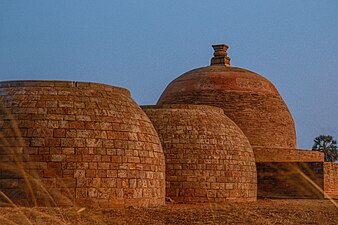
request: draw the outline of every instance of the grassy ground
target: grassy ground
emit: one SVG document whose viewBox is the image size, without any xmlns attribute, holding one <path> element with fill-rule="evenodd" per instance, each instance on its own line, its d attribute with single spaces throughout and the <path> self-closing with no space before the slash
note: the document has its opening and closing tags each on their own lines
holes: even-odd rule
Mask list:
<svg viewBox="0 0 338 225">
<path fill-rule="evenodd" d="M 152 208 L 103 209 L 67 208 L 12 208 L 4 207 L 0 208 L 0 224 L 48 224 L 52 225 L 57 224 L 126 224 L 130 225 L 137 224 L 231 224 L 331 224 L 338 224 L 338 208 L 327 200 L 258 200 L 257 202 L 247 203 L 232 203 L 212 205 L 208 204 L 201 204 L 187 205 L 170 203 L 165 206 Z"/>
</svg>

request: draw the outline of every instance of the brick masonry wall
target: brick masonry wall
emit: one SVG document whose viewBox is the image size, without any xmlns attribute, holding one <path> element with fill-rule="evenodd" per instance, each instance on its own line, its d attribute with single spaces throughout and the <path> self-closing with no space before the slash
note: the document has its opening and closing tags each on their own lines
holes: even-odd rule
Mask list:
<svg viewBox="0 0 338 225">
<path fill-rule="evenodd" d="M 338 164 L 333 163 L 329 162 L 325 162 L 324 165 L 324 190 L 327 195 L 332 198 L 338 199 Z"/>
<path fill-rule="evenodd" d="M 107 85 L 93 83 L 58 81 L 17 81 L 13 82 L 0 82 L 0 107 L 0 189 L 16 203 L 27 205 L 32 205 L 35 198 L 40 205 L 53 205 L 55 200 L 58 205 L 78 204 L 87 207 L 152 206 L 164 204 L 165 194 L 165 171 L 164 156 L 158 135 L 149 119 L 139 106 L 131 98 L 128 90 Z M 46 192 L 55 198 L 52 202 Z M 32 196 L 28 182 L 32 187 Z"/>
<path fill-rule="evenodd" d="M 226 117 L 221 109 L 208 106 L 186 105 L 166 105 L 161 107 L 151 106 L 144 106 L 143 108 L 153 123 L 159 135 L 164 150 L 166 163 L 166 196 L 178 202 L 190 203 L 195 202 L 221 202 L 229 200 L 244 201 L 252 201 L 256 200 L 256 193 L 257 187 L 255 161 L 252 149 L 247 139 L 239 128 L 230 119 Z"/>
<path fill-rule="evenodd" d="M 257 148 L 253 148 L 255 155 L 256 162 L 324 162 L 324 154 L 321 152 L 309 150 L 292 149 L 276 148 L 263 148 L 255 147 Z"/>
<path fill-rule="evenodd" d="M 296 133 L 294 123 L 291 115 L 285 103 L 272 83 L 261 76 L 248 70 L 233 67 L 219 66 L 214 65 L 192 70 L 184 74 L 177 78 L 169 84 L 161 96 L 157 104 L 202 104 L 214 106 L 222 108 L 225 114 L 239 126 L 247 137 L 253 147 L 282 148 L 286 148 L 296 149 Z"/>
<path fill-rule="evenodd" d="M 299 162 L 301 163 L 293 162 L 284 163 L 282 162 L 260 162 L 256 163 L 257 167 L 258 181 L 258 197 L 261 198 L 323 198 L 322 190 L 324 189 L 324 185 L 323 162 Z"/>
</svg>

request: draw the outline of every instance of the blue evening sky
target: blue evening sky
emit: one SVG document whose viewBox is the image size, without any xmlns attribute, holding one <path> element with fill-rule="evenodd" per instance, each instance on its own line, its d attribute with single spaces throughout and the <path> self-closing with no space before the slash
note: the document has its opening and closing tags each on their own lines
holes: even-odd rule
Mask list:
<svg viewBox="0 0 338 225">
<path fill-rule="evenodd" d="M 236 0 L 231 1 L 199 0 L 114 0 L 107 1 L 71 0 L 0 0 L 0 80 L 36 79 L 43 80 L 66 80 L 99 82 L 128 88 L 136 102 L 140 104 L 155 104 L 160 95 L 169 82 L 188 70 L 209 64 L 212 53 L 211 44 L 226 43 L 231 47 L 228 51 L 232 65 L 248 69 L 260 74 L 273 82 L 286 102 L 296 123 L 298 143 L 299 148 L 311 148 L 314 138 L 320 134 L 331 134 L 338 140 L 338 0 Z"/>
</svg>

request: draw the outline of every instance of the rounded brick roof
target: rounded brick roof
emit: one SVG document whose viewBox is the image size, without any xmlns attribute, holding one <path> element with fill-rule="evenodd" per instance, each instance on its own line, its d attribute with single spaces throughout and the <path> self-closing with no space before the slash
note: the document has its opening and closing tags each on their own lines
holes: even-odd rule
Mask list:
<svg viewBox="0 0 338 225">
<path fill-rule="evenodd" d="M 163 93 L 160 99 L 159 98 L 159 103 L 169 101 L 173 94 L 179 92 L 186 92 L 193 91 L 197 95 L 199 91 L 207 91 L 205 90 L 216 91 L 218 90 L 223 91 L 246 92 L 253 92 L 265 94 L 280 95 L 275 87 L 270 81 L 258 74 L 248 70 L 236 67 L 229 67 L 225 66 L 213 65 L 194 69 L 185 73 L 174 80 L 169 84 Z"/>
<path fill-rule="evenodd" d="M 165 197 L 165 166 L 163 151 L 157 133 L 148 117 L 142 110 L 131 98 L 128 90 L 108 85 L 84 82 L 56 81 L 9 81 L 0 83 L 0 129 L 3 136 L 0 140 L 1 144 L 0 163 L 0 189 L 16 203 L 21 204 L 34 204 L 35 199 L 39 205 L 55 204 L 60 205 L 77 204 L 87 207 L 153 206 L 163 205 Z"/>
<path fill-rule="evenodd" d="M 269 80 L 258 74 L 242 68 L 232 67 L 228 64 L 217 63 L 213 57 L 212 65 L 188 71 L 171 82 L 166 88 L 159 99 L 156 105 L 171 104 L 203 104 L 215 106 L 222 108 L 225 114 L 239 126 L 248 138 L 252 146 L 284 148 L 296 148 L 296 135 L 294 122 L 287 106 L 275 87 Z"/>
<path fill-rule="evenodd" d="M 252 201 L 256 199 L 257 189 L 255 160 L 253 151 L 248 140 L 235 123 L 225 116 L 222 109 L 204 105 L 165 105 L 161 106 L 144 106 L 143 108 L 153 123 L 159 135 L 162 144 L 166 162 L 166 196 L 178 202 L 190 203 L 195 202 L 221 202 L 229 200 L 246 201 Z"/>
</svg>

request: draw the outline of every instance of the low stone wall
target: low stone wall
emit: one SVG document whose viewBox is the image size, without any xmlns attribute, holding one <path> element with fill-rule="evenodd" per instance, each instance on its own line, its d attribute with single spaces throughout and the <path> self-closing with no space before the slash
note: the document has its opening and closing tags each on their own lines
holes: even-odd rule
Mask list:
<svg viewBox="0 0 338 225">
<path fill-rule="evenodd" d="M 254 152 L 255 156 L 256 162 L 324 162 L 324 154 L 321 152 L 309 150 L 292 149 L 280 148 L 267 148 L 253 147 Z"/>
<path fill-rule="evenodd" d="M 324 198 L 322 191 L 324 188 L 323 162 L 290 162 L 286 163 L 280 162 L 257 162 L 258 187 L 258 197 L 261 198 Z"/>
<path fill-rule="evenodd" d="M 263 148 L 255 147 L 253 148 L 255 155 L 258 180 L 258 197 L 263 198 L 323 198 L 323 193 L 319 190 L 324 188 L 324 180 L 323 170 L 324 155 L 322 152 L 307 150 L 276 148 Z"/>
<path fill-rule="evenodd" d="M 329 162 L 325 162 L 324 165 L 324 190 L 325 192 L 329 197 L 338 199 L 338 164 L 333 163 Z"/>
</svg>

